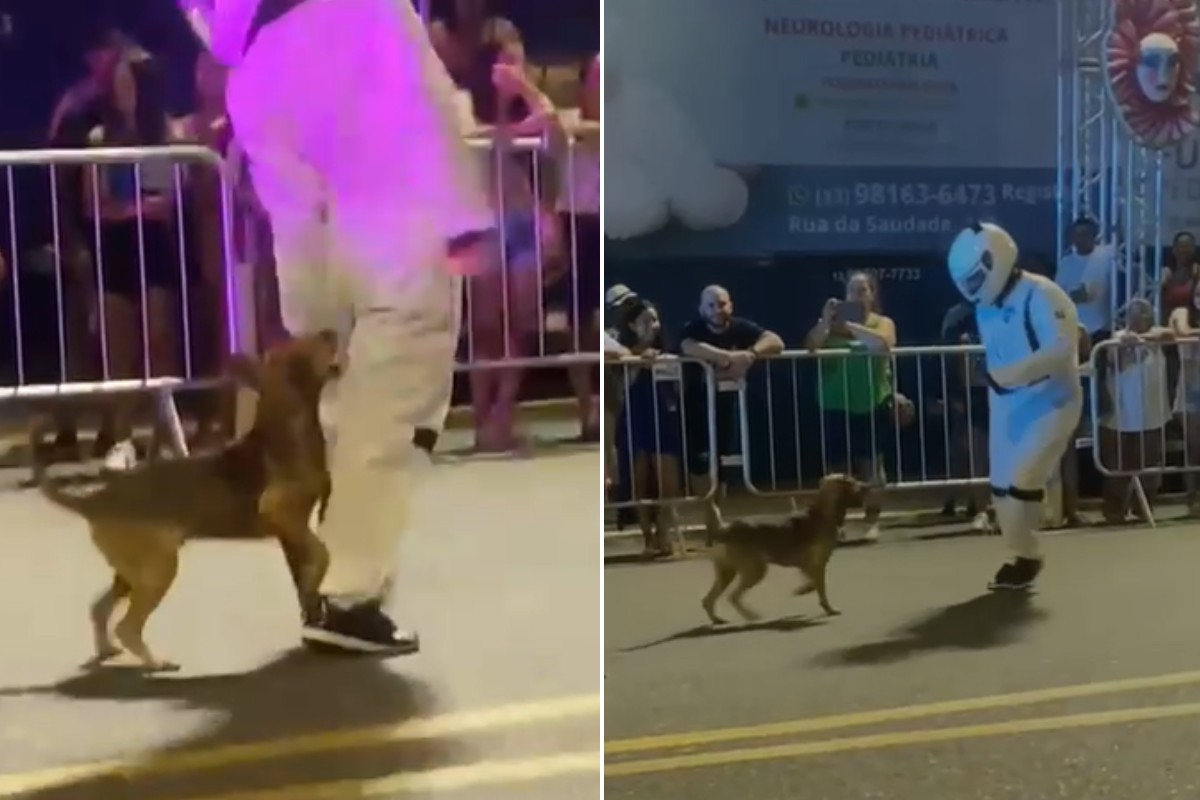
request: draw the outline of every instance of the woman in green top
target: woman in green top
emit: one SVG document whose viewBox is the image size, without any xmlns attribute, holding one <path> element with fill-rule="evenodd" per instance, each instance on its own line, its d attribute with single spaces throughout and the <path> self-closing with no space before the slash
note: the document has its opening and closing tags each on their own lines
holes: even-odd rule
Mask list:
<svg viewBox="0 0 1200 800">
<path fill-rule="evenodd" d="M 881 453 L 895 438 L 893 385 L 889 353 L 896 343 L 895 322 L 878 311 L 876 282 L 867 272 L 855 272 L 847 279 L 845 301 L 832 298 L 826 303 L 821 318 L 806 337 L 806 347 L 811 351 L 843 350 L 847 355 L 820 358 L 817 399 L 822 411 L 823 460 L 827 471 L 844 471 L 872 485 L 881 486 L 886 479 Z M 881 509 L 879 493 L 870 491 L 865 501 L 867 529 L 865 539 L 878 539 L 878 521 Z"/>
</svg>

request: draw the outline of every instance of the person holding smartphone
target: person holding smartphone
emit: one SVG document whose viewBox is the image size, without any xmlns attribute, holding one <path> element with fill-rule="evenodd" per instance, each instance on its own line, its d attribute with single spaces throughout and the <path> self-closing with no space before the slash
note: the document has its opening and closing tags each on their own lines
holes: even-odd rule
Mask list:
<svg viewBox="0 0 1200 800">
<path fill-rule="evenodd" d="M 844 299 L 831 298 L 826 302 L 821 317 L 807 335 L 805 345 L 812 352 L 823 350 L 846 350 L 845 356 L 820 359 L 817 399 L 822 411 L 825 472 L 843 472 L 854 475 L 871 486 L 882 486 L 886 479 L 883 456 L 884 447 L 895 440 L 895 399 L 889 354 L 896 343 L 896 330 L 893 320 L 879 312 L 877 283 L 867 272 L 855 272 L 848 277 Z M 864 501 L 866 529 L 864 538 L 869 541 L 878 540 L 881 509 L 879 492 L 869 491 Z"/>
</svg>

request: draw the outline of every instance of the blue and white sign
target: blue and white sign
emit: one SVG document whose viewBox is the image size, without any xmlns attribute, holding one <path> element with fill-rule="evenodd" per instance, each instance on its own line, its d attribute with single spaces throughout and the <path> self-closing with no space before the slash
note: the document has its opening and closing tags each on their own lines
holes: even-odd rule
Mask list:
<svg viewBox="0 0 1200 800">
<path fill-rule="evenodd" d="M 641 253 L 729 255 L 791 251 L 940 249 L 961 225 L 979 218 L 1000 220 L 1020 238 L 1052 246 L 1055 236 L 1057 23 L 1054 0 L 610 0 L 605 3 L 606 133 L 605 211 L 608 236 Z"/>
</svg>

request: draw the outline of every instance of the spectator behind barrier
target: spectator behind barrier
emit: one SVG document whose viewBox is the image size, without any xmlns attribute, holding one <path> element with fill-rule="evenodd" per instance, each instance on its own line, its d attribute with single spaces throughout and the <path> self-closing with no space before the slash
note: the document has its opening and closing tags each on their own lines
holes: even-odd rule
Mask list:
<svg viewBox="0 0 1200 800">
<path fill-rule="evenodd" d="M 1138 298 L 1128 308 L 1128 327 L 1115 335 L 1120 344 L 1105 353 L 1109 366 L 1109 412 L 1100 419 L 1099 442 L 1102 463 L 1115 471 L 1148 472 L 1140 477 L 1148 502 L 1152 504 L 1161 483 L 1161 475 L 1157 471 L 1164 462 L 1165 427 L 1171 416 L 1167 378 L 1167 353 L 1161 345 L 1173 338 L 1171 330 L 1154 324 L 1154 308 L 1148 300 Z M 1104 479 L 1103 513 L 1105 521 L 1111 524 L 1125 523 L 1129 511 L 1131 482 L 1129 477 L 1109 476 Z M 1142 508 L 1137 508 L 1138 517 L 1143 517 Z"/>
<path fill-rule="evenodd" d="M 988 432 L 989 428 L 988 386 L 983 353 L 949 357 L 943 360 L 947 394 L 937 411 L 943 418 L 950 432 L 951 446 L 948 477 L 955 480 L 986 478 L 989 474 Z M 979 345 L 980 341 L 974 304 L 965 302 L 952 307 L 944 317 L 941 329 L 942 342 L 947 346 Z M 973 529 L 982 531 L 989 527 L 990 487 L 984 484 L 949 490 L 942 514 L 951 518 L 956 514 L 957 500 L 963 494 L 966 498 L 966 513 L 972 520 Z"/>
<path fill-rule="evenodd" d="M 676 371 L 662 361 L 670 359 L 657 308 L 648 301 L 638 298 L 624 308 L 619 326 L 619 340 L 632 356 L 642 358 L 645 363 L 634 365 L 626 364 L 622 407 L 617 421 L 616 442 L 620 466 L 631 465 L 630 483 L 632 499 L 640 501 L 652 499 L 669 500 L 680 496 L 682 443 L 683 432 Z M 671 554 L 671 541 L 676 525 L 675 508 L 670 505 L 654 506 L 638 505 L 637 516 L 644 539 L 644 557 L 657 557 Z"/>
<path fill-rule="evenodd" d="M 1098 344 L 1110 335 L 1112 326 L 1112 284 L 1115 278 L 1115 251 L 1111 245 L 1097 243 L 1098 225 L 1091 217 L 1082 216 L 1073 223 L 1069 232 L 1071 243 L 1071 250 L 1060 259 L 1054 280 L 1069 296 L 1076 305 L 1081 326 L 1086 330 L 1093 344 Z"/>
<path fill-rule="evenodd" d="M 198 375 L 211 376 L 220 374 L 230 347 L 225 305 L 226 281 L 220 171 L 201 164 L 188 170 L 187 212 L 189 265 L 196 273 L 190 273 L 189 307 L 184 311 L 189 315 L 193 368 Z M 205 146 L 224 157 L 228 156 L 232 140 L 232 130 L 225 106 L 226 68 L 204 49 L 197 58 L 194 77 L 197 101 L 195 112 L 176 122 L 175 139 Z M 203 398 L 204 406 L 197 409 L 197 445 L 223 441 L 232 433 L 232 398 L 228 392 L 218 390 Z"/>
<path fill-rule="evenodd" d="M 491 72 L 496 50 L 506 53 L 514 63 L 523 63 L 525 58 L 522 34 L 510 20 L 492 13 L 489 0 L 444 0 L 436 10 L 429 28 L 430 41 L 456 84 L 470 93 L 476 119 L 485 124 L 494 124 L 500 120 L 502 104 L 493 85 Z"/>
<path fill-rule="evenodd" d="M 783 342 L 777 334 L 748 319 L 734 316 L 731 296 L 724 287 L 713 285 L 704 289 L 700 297 L 699 316 L 685 327 L 681 336 L 680 350 L 682 355 L 712 364 L 719 382 L 740 382 L 759 357 L 777 355 L 783 351 Z M 733 399 L 729 393 L 718 393 L 716 409 L 716 442 L 708 442 L 708 398 L 705 378 L 701 370 L 685 368 L 685 402 L 690 472 L 695 480 L 695 492 L 703 497 L 708 493 L 712 460 L 730 454 L 737 441 L 737 417 L 730 403 Z"/>
<path fill-rule="evenodd" d="M 624 400 L 624 371 L 618 367 L 606 368 L 604 387 L 604 454 L 606 491 L 614 488 L 618 482 L 618 459 L 615 434 L 616 422 Z M 613 323 L 605 328 L 603 352 L 607 360 L 617 360 L 632 354 L 621 342 L 620 323 L 624 310 L 631 307 L 639 301 L 638 295 L 621 283 L 609 288 L 605 294 L 606 315 Z"/>
<path fill-rule="evenodd" d="M 805 338 L 808 350 L 846 350 L 848 356 L 820 359 L 817 398 L 822 411 L 823 440 L 826 472 L 846 472 L 875 487 L 882 487 L 887 478 L 882 456 L 886 445 L 894 442 L 896 404 L 889 353 L 896 344 L 896 332 L 893 320 L 879 312 L 877 284 L 870 274 L 858 271 L 847 278 L 845 299 L 830 298 L 826 303 L 820 319 Z M 864 501 L 867 528 L 864 539 L 878 539 L 881 504 L 879 491 L 868 491 Z"/>
<path fill-rule="evenodd" d="M 1080 325 L 1093 347 L 1111 336 L 1114 291 L 1117 263 L 1113 246 L 1096 242 L 1099 230 L 1097 222 L 1089 216 L 1082 216 L 1075 220 L 1068 232 L 1072 248 L 1059 261 L 1054 280 L 1076 304 Z M 1078 509 L 1079 483 L 1079 452 L 1072 446 L 1065 452 L 1061 468 L 1063 520 L 1068 527 L 1080 524 Z M 1101 360 L 1092 379 L 1106 404 L 1108 395 L 1105 385 L 1107 362 Z"/>
<path fill-rule="evenodd" d="M 1193 234 L 1188 231 L 1180 231 L 1174 235 L 1169 261 L 1169 268 L 1163 271 L 1162 312 L 1169 319 L 1171 314 L 1178 308 L 1186 308 L 1191 305 L 1193 289 L 1200 267 L 1196 260 L 1196 242 Z"/>
<path fill-rule="evenodd" d="M 564 116 L 565 133 L 573 135 L 575 144 L 571 146 L 567 136 L 557 137 L 556 158 L 560 180 L 557 201 L 559 224 L 566 239 L 566 256 L 571 269 L 558 284 L 567 304 L 566 317 L 570 319 L 580 352 L 595 352 L 598 343 L 600 323 L 601 263 L 602 229 L 600 219 L 600 60 L 596 55 L 585 68 L 579 109 Z M 600 417 L 593 384 L 594 367 L 588 364 L 578 364 L 567 367 L 568 376 L 578 402 L 582 440 L 600 441 Z"/>
<path fill-rule="evenodd" d="M 133 166 L 114 165 L 84 172 L 85 215 L 95 215 L 94 197 L 98 198 L 102 242 L 95 261 L 104 281 L 103 321 L 108 345 L 108 378 L 125 379 L 180 374 L 180 326 L 179 289 L 181 280 L 172 183 L 175 171 L 163 162 L 146 162 L 141 170 L 139 187 Z M 156 63 L 142 51 L 126 52 L 113 75 L 111 91 L 101 113 L 102 122 L 88 138 L 94 146 L 159 146 L 167 142 L 167 120 Z M 106 456 L 106 465 L 112 469 L 129 468 L 137 457 L 131 437 L 135 398 L 115 399 L 111 437 L 114 443 Z M 143 314 L 147 335 L 143 337 Z"/>
<path fill-rule="evenodd" d="M 516 137 L 545 134 L 558 130 L 558 118 L 554 106 L 526 75 L 521 50 L 491 44 L 475 54 L 488 65 L 488 79 L 498 116 L 475 106 L 476 122 L 486 125 L 496 120 L 495 129 L 479 128 L 476 133 L 493 133 L 497 143 L 495 157 L 482 159 L 503 230 L 503 251 L 495 268 L 472 278 L 467 292 L 472 359 L 493 361 L 530 356 L 530 346 L 540 329 L 541 298 L 543 287 L 561 277 L 563 265 L 563 244 L 550 194 L 531 184 L 530 174 L 519 158 L 506 156 L 505 143 Z M 469 375 L 475 417 L 477 449 L 488 453 L 515 449 L 520 444 L 513 428 L 515 411 L 525 370 L 521 368 L 474 370 Z M 473 100 L 480 94 L 481 86 L 469 84 Z"/>
<path fill-rule="evenodd" d="M 94 327 L 98 308 L 93 255 L 94 231 L 84 220 L 84 207 L 92 200 L 83 193 L 85 167 L 59 165 L 55 170 L 58 207 L 58 242 L 50 240 L 38 254 L 63 265 L 67 380 L 94 380 L 99 377 L 98 352 Z M 107 91 L 104 87 L 120 62 L 120 48 L 95 47 L 89 54 L 89 75 L 66 91 L 55 109 L 48 134 L 48 144 L 54 148 L 77 149 L 88 146 L 88 135 L 100 121 L 100 113 Z M 80 457 L 77 416 L 66 406 L 53 410 L 57 431 L 54 443 L 54 458 L 72 460 Z M 102 456 L 111 444 L 102 437 L 94 446 Z M 111 430 L 107 415 L 100 429 Z M 22 294 L 27 293 L 31 286 L 25 285 Z"/>
<path fill-rule="evenodd" d="M 1200 462 L 1200 343 L 1190 341 L 1179 344 L 1180 371 L 1173 410 L 1183 428 L 1185 449 L 1185 465 L 1190 467 Z M 1200 336 L 1200 283 L 1193 286 L 1191 302 L 1186 306 L 1174 308 L 1169 318 L 1169 328 L 1175 336 L 1194 340 Z M 1189 516 L 1200 516 L 1200 490 L 1195 473 L 1187 472 L 1185 478 L 1187 486 Z"/>
</svg>

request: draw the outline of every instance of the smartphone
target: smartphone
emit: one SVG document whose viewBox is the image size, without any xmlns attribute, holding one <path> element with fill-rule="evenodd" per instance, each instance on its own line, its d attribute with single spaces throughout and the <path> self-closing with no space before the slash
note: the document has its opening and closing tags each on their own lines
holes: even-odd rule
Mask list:
<svg viewBox="0 0 1200 800">
<path fill-rule="evenodd" d="M 846 323 L 863 324 L 867 316 L 865 305 L 859 301 L 845 301 L 838 305 L 836 317 L 839 322 Z"/>
</svg>

